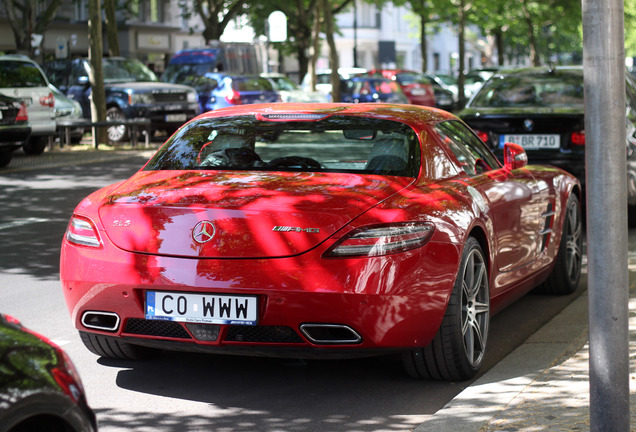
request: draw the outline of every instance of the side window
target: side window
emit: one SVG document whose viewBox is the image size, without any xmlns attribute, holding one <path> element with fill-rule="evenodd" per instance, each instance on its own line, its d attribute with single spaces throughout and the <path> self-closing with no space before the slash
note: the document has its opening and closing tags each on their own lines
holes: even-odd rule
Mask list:
<svg viewBox="0 0 636 432">
<path fill-rule="evenodd" d="M 437 132 L 441 135 L 450 152 L 454 154 L 462 168 L 469 175 L 477 175 L 490 170 L 499 168 L 500 164 L 494 156 L 486 147 L 482 141 L 466 126 L 462 123 L 458 121 L 449 121 L 438 124 L 436 127 Z"/>
</svg>

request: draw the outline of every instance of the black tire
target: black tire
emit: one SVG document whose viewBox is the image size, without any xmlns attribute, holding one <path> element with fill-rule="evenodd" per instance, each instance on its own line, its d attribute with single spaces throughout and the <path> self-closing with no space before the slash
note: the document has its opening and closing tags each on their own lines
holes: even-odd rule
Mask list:
<svg viewBox="0 0 636 432">
<path fill-rule="evenodd" d="M 8 165 L 11 162 L 13 153 L 10 149 L 9 151 L 3 150 L 4 151 L 0 151 L 0 167 L 4 167 Z"/>
<path fill-rule="evenodd" d="M 23 149 L 26 154 L 31 155 L 38 155 L 42 154 L 45 150 L 48 143 L 48 136 L 39 136 L 35 137 L 32 137 L 27 141 L 23 144 Z"/>
<path fill-rule="evenodd" d="M 577 289 L 581 273 L 582 261 L 582 248 L 583 232 L 582 213 L 580 204 L 577 196 L 573 194 L 569 198 L 566 207 L 561 241 L 552 272 L 546 281 L 538 287 L 535 291 L 543 294 L 560 295 L 564 295 L 571 294 Z"/>
<path fill-rule="evenodd" d="M 456 381 L 469 379 L 475 376 L 483 363 L 486 347 L 490 316 L 490 305 L 487 263 L 482 250 L 476 239 L 470 236 L 465 245 L 456 281 L 441 326 L 433 340 L 428 346 L 412 350 L 404 354 L 402 358 L 405 369 L 411 377 L 422 379 L 447 380 Z"/>
<path fill-rule="evenodd" d="M 88 350 L 97 355 L 102 357 L 125 360 L 141 360 L 150 358 L 156 354 L 156 350 L 152 348 L 144 347 L 127 343 L 117 338 L 84 332 L 80 332 L 80 336 L 82 341 Z"/>
<path fill-rule="evenodd" d="M 107 129 L 107 134 L 109 142 L 120 143 L 129 140 L 130 133 L 129 128 L 123 125 L 119 125 L 115 126 L 112 126 Z M 125 115 L 118 107 L 112 107 L 107 110 L 106 115 L 106 119 L 114 121 L 119 120 L 125 120 Z"/>
</svg>

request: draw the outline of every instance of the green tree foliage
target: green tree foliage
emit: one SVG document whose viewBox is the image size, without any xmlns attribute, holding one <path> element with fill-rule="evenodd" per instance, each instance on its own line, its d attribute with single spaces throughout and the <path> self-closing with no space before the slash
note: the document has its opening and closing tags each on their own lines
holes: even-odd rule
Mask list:
<svg viewBox="0 0 636 432">
<path fill-rule="evenodd" d="M 636 57 L 636 0 L 624 0 L 624 7 L 625 21 L 624 25 L 625 29 L 625 51 L 627 57 Z"/>
<path fill-rule="evenodd" d="M 499 65 L 503 65 L 506 57 L 510 60 L 524 56 L 529 56 L 533 65 L 538 65 L 552 61 L 569 61 L 580 56 L 582 49 L 581 16 L 581 6 L 579 0 L 519 0 L 512 8 L 508 0 L 475 0 L 475 6 L 472 10 L 469 20 L 479 26 L 484 33 L 492 37 L 495 42 Z"/>
<path fill-rule="evenodd" d="M 179 5 L 183 17 L 189 18 L 194 14 L 198 15 L 203 22 L 204 26 L 203 34 L 206 44 L 213 40 L 219 40 L 221 36 L 230 22 L 237 17 L 246 13 L 248 8 L 245 0 L 192 0 L 194 1 L 179 0 Z"/>
</svg>

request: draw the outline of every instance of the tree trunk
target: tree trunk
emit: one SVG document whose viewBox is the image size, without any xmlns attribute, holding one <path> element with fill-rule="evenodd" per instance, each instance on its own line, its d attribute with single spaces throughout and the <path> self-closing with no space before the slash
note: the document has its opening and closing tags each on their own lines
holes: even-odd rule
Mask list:
<svg viewBox="0 0 636 432">
<path fill-rule="evenodd" d="M 458 89 L 458 102 L 460 107 L 464 107 L 466 100 L 464 89 L 465 80 L 464 76 L 465 62 L 465 37 L 466 15 L 466 7 L 465 0 L 461 0 L 459 3 L 458 13 L 459 11 L 458 20 L 458 46 L 459 60 L 458 83 L 457 81 Z"/>
<path fill-rule="evenodd" d="M 101 9 L 99 0 L 89 0 L 88 4 L 89 8 L 89 18 L 88 22 L 89 32 L 89 61 L 91 65 L 89 73 L 89 78 L 92 90 L 91 93 L 91 119 L 93 122 L 98 121 L 104 121 L 106 116 L 104 81 L 102 64 L 103 50 Z M 93 128 L 93 144 L 96 149 L 100 143 L 106 143 L 106 128 Z"/>
<path fill-rule="evenodd" d="M 339 66 L 339 58 L 334 39 L 334 25 L 332 11 L 328 0 L 323 0 L 323 7 L 325 26 L 325 31 L 329 48 L 329 53 L 331 73 L 332 97 L 332 102 L 340 102 L 341 98 L 340 85 L 340 77 L 338 72 Z"/>
<path fill-rule="evenodd" d="M 526 0 L 522 0 L 521 3 L 524 16 L 524 20 L 526 24 L 530 51 L 530 55 L 533 66 L 541 66 L 541 61 L 539 57 L 537 44 L 532 17 L 529 10 L 527 6 Z"/>
<path fill-rule="evenodd" d="M 5 11 L 15 39 L 16 49 L 19 54 L 25 54 L 32 58 L 34 57 L 35 48 L 31 44 L 31 38 L 32 34 L 43 34 L 48 26 L 55 16 L 62 0 L 52 0 L 40 18 L 36 16 L 36 0 L 29 0 L 17 3 L 13 0 L 3 0 Z"/>
<path fill-rule="evenodd" d="M 504 66 L 505 60 L 505 55 L 504 36 L 502 28 L 498 28 L 492 31 L 495 38 L 495 42 L 497 50 L 498 64 L 499 68 L 500 67 Z"/>
<path fill-rule="evenodd" d="M 104 0 L 105 19 L 106 31 L 108 46 L 108 52 L 110 56 L 120 56 L 120 50 L 118 38 L 118 31 L 116 17 L 116 9 L 115 0 Z"/>
<path fill-rule="evenodd" d="M 320 34 L 321 24 L 322 6 L 322 2 L 318 2 L 316 5 L 316 9 L 314 12 L 314 18 L 313 29 L 311 62 L 309 68 L 311 74 L 310 81 L 310 87 L 312 91 L 316 90 L 317 77 L 316 70 L 317 61 L 319 57 L 320 53 Z M 302 82 L 304 75 L 300 75 L 300 81 Z"/>
<path fill-rule="evenodd" d="M 421 28 L 420 38 L 420 42 L 422 62 L 422 72 L 425 73 L 428 71 L 428 54 L 426 33 L 428 18 L 427 14 L 421 12 L 420 16 Z"/>
</svg>

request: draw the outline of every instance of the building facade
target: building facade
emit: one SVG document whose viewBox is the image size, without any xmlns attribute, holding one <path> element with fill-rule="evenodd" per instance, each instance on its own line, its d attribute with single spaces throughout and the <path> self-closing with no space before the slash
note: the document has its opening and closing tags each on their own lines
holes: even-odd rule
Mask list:
<svg viewBox="0 0 636 432">
<path fill-rule="evenodd" d="M 417 18 L 408 8 L 388 4 L 381 9 L 372 4 L 356 0 L 353 6 L 336 17 L 341 32 L 335 36 L 341 67 L 387 68 L 422 69 Z M 157 72 L 161 72 L 170 56 L 180 49 L 203 46 L 202 23 L 195 14 L 190 18 L 183 18 L 178 0 L 141 0 L 135 8 L 118 16 L 119 43 L 121 55 L 141 59 Z M 88 3 L 64 0 L 55 20 L 46 31 L 36 52 L 36 60 L 82 56 L 86 56 L 88 52 Z M 441 26 L 439 31 L 427 37 L 429 57 L 427 63 L 429 72 L 456 74 L 458 45 L 455 31 L 450 26 Z M 221 40 L 263 43 L 263 37 L 258 38 L 243 18 L 237 18 L 224 34 Z M 0 9 L 0 52 L 10 53 L 16 50 L 15 40 L 3 8 Z M 482 65 L 482 53 L 476 44 L 469 42 L 466 47 L 466 65 L 469 70 Z M 324 42 L 316 69 L 329 68 L 327 46 Z M 292 57 L 280 69 L 293 75 L 299 70 L 296 62 Z M 277 53 L 269 51 L 267 58 L 278 58 Z M 264 62 L 264 68 L 272 68 Z"/>
</svg>

